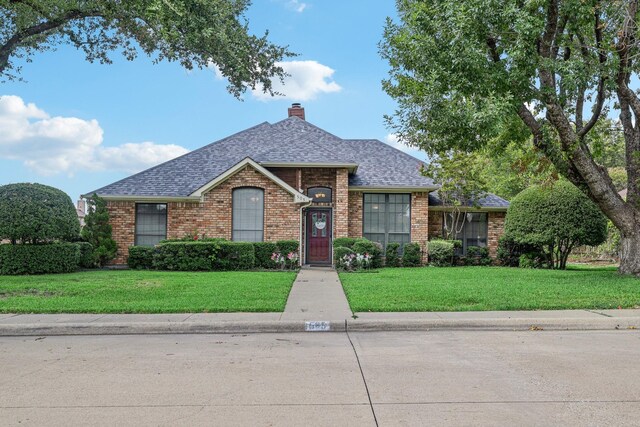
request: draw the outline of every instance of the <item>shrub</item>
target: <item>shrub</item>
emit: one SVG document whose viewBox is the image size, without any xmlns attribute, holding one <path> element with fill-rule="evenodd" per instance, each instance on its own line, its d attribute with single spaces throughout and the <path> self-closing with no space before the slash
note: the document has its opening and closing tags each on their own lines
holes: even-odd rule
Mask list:
<svg viewBox="0 0 640 427">
<path fill-rule="evenodd" d="M 566 262 L 572 248 L 581 245 L 597 245 L 607 240 L 606 219 L 597 206 L 582 192 L 572 184 L 566 181 L 559 181 L 551 188 L 537 186 L 529 187 L 517 195 L 512 201 L 508 209 L 505 225 L 505 233 L 510 235 L 516 243 L 542 246 L 547 258 L 553 260 L 554 268 L 566 269 Z"/>
<path fill-rule="evenodd" d="M 488 248 L 484 247 L 472 246 L 467 247 L 467 253 L 464 259 L 464 264 L 472 266 L 486 266 L 491 265 L 492 261 L 489 256 L 489 252 Z"/>
<path fill-rule="evenodd" d="M 354 271 L 369 268 L 372 266 L 372 256 L 367 253 L 363 254 L 359 253 L 350 253 L 352 254 L 347 254 L 337 259 L 336 263 L 336 267 L 340 270 L 349 271 Z"/>
<path fill-rule="evenodd" d="M 80 255 L 80 249 L 78 245 L 74 243 L 50 243 L 48 244 L 19 244 L 17 245 L 5 244 L 0 245 L 0 274 L 5 275 L 37 274 L 64 273 L 72 272 L 77 269 Z"/>
<path fill-rule="evenodd" d="M 211 256 L 214 270 L 247 270 L 255 267 L 256 261 L 254 245 L 249 242 L 217 242 L 218 248 L 216 254 Z"/>
<path fill-rule="evenodd" d="M 129 248 L 129 255 L 127 261 L 129 268 L 134 269 L 152 269 L 155 250 L 155 247 L 139 246 L 133 246 Z"/>
<path fill-rule="evenodd" d="M 422 265 L 422 251 L 418 243 L 413 242 L 405 244 L 403 248 L 403 252 L 402 263 L 403 267 L 416 267 Z"/>
<path fill-rule="evenodd" d="M 40 184 L 21 183 L 0 186 L 0 240 L 7 239 L 14 244 L 18 242 L 27 243 L 40 243 L 55 240 L 72 240 L 78 237 L 80 232 L 80 226 L 75 207 L 68 195 L 58 189 Z"/>
<path fill-rule="evenodd" d="M 168 242 L 157 245 L 153 255 L 153 267 L 160 270 L 195 271 L 205 271 L 214 269 L 213 258 L 217 257 L 219 249 L 223 242 L 218 242 L 183 241 L 179 242 Z"/>
<path fill-rule="evenodd" d="M 527 254 L 529 259 L 538 259 L 537 266 L 543 266 L 545 256 L 541 245 L 522 243 L 517 242 L 508 234 L 503 234 L 499 240 L 497 252 L 497 258 L 501 266 L 516 267 L 520 266 L 520 260 L 522 255 Z"/>
<path fill-rule="evenodd" d="M 452 266 L 453 264 L 454 250 L 455 252 L 454 244 L 452 241 L 442 240 L 431 240 L 428 244 L 428 253 L 429 265 L 440 267 Z"/>
<path fill-rule="evenodd" d="M 296 240 L 281 240 L 276 242 L 277 251 L 285 255 L 293 252 L 297 253 L 299 249 L 299 242 Z"/>
<path fill-rule="evenodd" d="M 401 263 L 401 259 L 399 254 L 400 250 L 400 244 L 398 243 L 392 242 L 387 244 L 385 255 L 385 266 L 390 267 L 400 267 Z"/>
<path fill-rule="evenodd" d="M 371 256 L 370 265 L 373 268 L 378 268 L 382 266 L 382 245 L 377 242 L 373 242 L 369 240 L 363 238 L 356 240 L 351 249 L 357 254 L 368 254 Z"/>
<path fill-rule="evenodd" d="M 94 249 L 94 265 L 103 266 L 115 258 L 117 250 L 117 244 L 112 238 L 112 227 L 109 223 L 109 213 L 106 206 L 106 202 L 95 194 L 87 199 L 88 211 L 85 217 L 85 225 L 82 230 L 81 234 L 83 239 L 90 243 Z"/>
<path fill-rule="evenodd" d="M 333 241 L 333 248 L 340 247 L 353 248 L 353 245 L 360 239 L 356 238 L 344 237 L 338 237 L 340 238 L 335 238 Z"/>
<path fill-rule="evenodd" d="M 87 242 L 76 242 L 76 244 L 79 248 L 79 260 L 78 265 L 82 268 L 93 268 L 95 267 L 93 246 Z"/>
<path fill-rule="evenodd" d="M 256 267 L 268 269 L 273 269 L 278 267 L 278 265 L 272 258 L 273 254 L 277 252 L 277 247 L 275 243 L 271 242 L 257 242 L 253 243 L 255 251 L 255 263 Z"/>
<path fill-rule="evenodd" d="M 337 264 L 339 259 L 343 258 L 346 255 L 354 254 L 355 252 L 351 249 L 347 247 L 334 247 L 333 252 L 334 262 L 335 260 L 336 266 Z"/>
</svg>

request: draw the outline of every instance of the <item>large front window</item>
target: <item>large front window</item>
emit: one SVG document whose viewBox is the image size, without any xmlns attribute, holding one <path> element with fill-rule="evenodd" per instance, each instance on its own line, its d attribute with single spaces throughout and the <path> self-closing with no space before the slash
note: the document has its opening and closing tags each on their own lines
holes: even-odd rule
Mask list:
<svg viewBox="0 0 640 427">
<path fill-rule="evenodd" d="M 167 229 L 167 204 L 137 203 L 136 208 L 135 233 L 135 245 L 146 246 L 154 246 L 162 240 L 166 239 Z"/>
<path fill-rule="evenodd" d="M 483 247 L 487 247 L 488 221 L 487 213 L 475 212 L 462 212 L 456 228 L 456 239 L 462 241 L 462 254 L 466 254 L 468 247 L 472 246 Z M 449 215 L 449 219 L 448 223 L 452 223 L 450 213 L 445 213 L 445 215 Z"/>
<path fill-rule="evenodd" d="M 233 200 L 232 204 L 233 208 L 232 222 L 233 226 L 232 237 L 233 241 L 256 242 L 263 241 L 264 221 L 264 190 L 257 188 L 238 188 L 233 191 Z"/>
<path fill-rule="evenodd" d="M 400 243 L 401 246 L 410 242 L 410 194 L 364 194 L 363 233 L 363 237 L 373 241 L 381 243 L 385 249 L 388 243 L 395 242 Z"/>
</svg>

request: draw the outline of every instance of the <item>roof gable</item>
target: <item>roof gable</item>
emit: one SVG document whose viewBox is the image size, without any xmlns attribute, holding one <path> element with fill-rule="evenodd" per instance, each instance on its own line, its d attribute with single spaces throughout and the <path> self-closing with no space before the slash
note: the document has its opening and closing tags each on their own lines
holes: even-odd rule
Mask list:
<svg viewBox="0 0 640 427">
<path fill-rule="evenodd" d="M 275 183 L 293 196 L 295 203 L 303 203 L 311 201 L 312 199 L 302 194 L 285 182 L 254 161 L 250 158 L 246 158 L 230 168 L 222 174 L 218 176 L 211 181 L 202 186 L 189 195 L 191 197 L 202 197 L 208 192 L 224 182 L 243 169 L 248 165 Z"/>
</svg>

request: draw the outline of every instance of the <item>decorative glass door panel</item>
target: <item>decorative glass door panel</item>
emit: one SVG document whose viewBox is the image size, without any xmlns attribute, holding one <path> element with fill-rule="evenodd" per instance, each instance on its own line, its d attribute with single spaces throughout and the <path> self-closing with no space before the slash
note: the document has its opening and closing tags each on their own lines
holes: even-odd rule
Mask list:
<svg viewBox="0 0 640 427">
<path fill-rule="evenodd" d="M 331 210 L 327 209 L 316 209 L 312 208 L 307 211 L 306 220 L 306 234 L 307 246 L 306 263 L 314 263 L 331 264 Z"/>
</svg>

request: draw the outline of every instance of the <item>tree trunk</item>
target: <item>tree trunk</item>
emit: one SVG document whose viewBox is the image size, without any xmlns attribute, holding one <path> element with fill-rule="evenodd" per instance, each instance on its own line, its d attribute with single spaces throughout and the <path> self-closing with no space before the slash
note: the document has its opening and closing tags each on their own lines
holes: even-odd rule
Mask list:
<svg viewBox="0 0 640 427">
<path fill-rule="evenodd" d="M 632 274 L 640 277 L 640 232 L 630 236 L 621 235 L 620 262 L 619 272 L 622 274 Z"/>
</svg>

